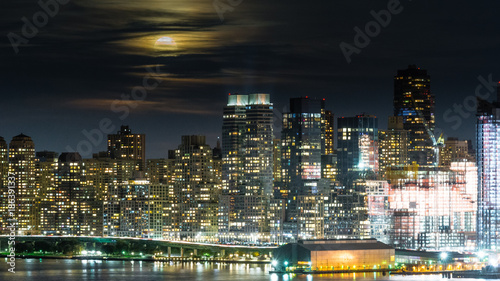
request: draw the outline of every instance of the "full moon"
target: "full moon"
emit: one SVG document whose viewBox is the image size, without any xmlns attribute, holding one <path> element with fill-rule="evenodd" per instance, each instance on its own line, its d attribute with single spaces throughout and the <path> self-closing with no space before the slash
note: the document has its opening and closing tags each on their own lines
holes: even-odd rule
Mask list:
<svg viewBox="0 0 500 281">
<path fill-rule="evenodd" d="M 176 42 L 170 37 L 163 37 L 161 38 L 160 38 L 156 41 L 155 46 L 159 47 L 160 46 L 176 46 Z"/>
</svg>

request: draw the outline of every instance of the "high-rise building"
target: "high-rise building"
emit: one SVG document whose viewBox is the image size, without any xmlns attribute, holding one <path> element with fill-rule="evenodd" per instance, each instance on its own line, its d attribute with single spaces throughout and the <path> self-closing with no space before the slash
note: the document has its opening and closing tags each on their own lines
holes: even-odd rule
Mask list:
<svg viewBox="0 0 500 281">
<path fill-rule="evenodd" d="M 500 250 L 500 193 L 499 195 L 500 182 L 500 84 L 497 103 L 491 103 L 484 101 L 480 101 L 478 108 L 476 133 L 477 157 L 479 187 L 477 225 L 478 248 L 483 249 Z"/>
<path fill-rule="evenodd" d="M 172 204 L 170 211 L 173 215 L 168 216 L 169 221 L 168 223 L 174 226 L 171 233 L 167 233 L 164 235 L 178 239 L 192 241 L 204 241 L 215 242 L 217 238 L 217 211 L 221 185 L 217 177 L 217 172 L 214 167 L 213 155 L 213 151 L 206 143 L 205 136 L 182 136 L 182 143 L 175 152 L 175 178 L 173 184 L 172 198 L 170 201 Z"/>
<path fill-rule="evenodd" d="M 329 155 L 334 153 L 335 152 L 334 141 L 334 115 L 331 111 L 327 110 L 325 111 L 324 120 L 324 149 L 323 154 L 325 155 Z"/>
<path fill-rule="evenodd" d="M 222 139 L 222 193 L 219 202 L 219 223 L 218 227 L 222 242 L 223 241 L 235 235 L 234 233 L 241 231 L 242 221 L 242 204 L 240 195 L 244 195 L 243 185 L 244 157 L 244 144 L 246 120 L 246 107 L 248 103 L 248 95 L 229 94 L 228 98 L 228 102 L 224 109 L 223 116 Z"/>
<path fill-rule="evenodd" d="M 102 234 L 102 201 L 98 201 L 98 193 L 93 186 L 88 186 L 86 180 L 86 172 L 85 165 L 82 158 L 79 153 L 62 153 L 59 157 L 57 163 L 57 168 L 55 174 L 54 192 L 49 192 L 45 194 L 46 197 L 41 206 L 43 219 L 41 225 L 43 234 L 49 234 L 79 236 L 93 236 Z"/>
<path fill-rule="evenodd" d="M 475 161 L 474 157 L 470 151 L 469 153 L 469 149 L 471 145 L 471 140 L 458 140 L 458 138 L 453 138 L 449 137 L 444 143 L 444 147 L 440 148 L 439 164 L 440 168 L 449 169 L 452 162 L 460 162 L 467 161 L 471 162 Z"/>
<path fill-rule="evenodd" d="M 150 185 L 148 181 L 143 179 L 136 179 L 117 183 L 108 187 L 107 198 L 104 204 L 104 236 L 123 237 L 150 238 L 151 232 L 150 222 L 151 214 Z"/>
<path fill-rule="evenodd" d="M 273 193 L 273 106 L 270 102 L 270 96 L 267 94 L 252 94 L 248 96 L 248 104 L 246 110 L 246 118 L 244 143 L 244 174 L 245 196 L 263 196 L 270 197 Z"/>
<path fill-rule="evenodd" d="M 337 152 L 338 156 L 338 171 L 340 176 L 340 180 L 346 185 L 352 184 L 356 179 L 378 173 L 379 169 L 378 134 L 378 119 L 374 116 L 362 114 L 355 117 L 338 118 Z"/>
<path fill-rule="evenodd" d="M 56 200 L 58 197 L 56 186 L 56 181 L 57 179 L 56 174 L 58 167 L 58 153 L 48 151 L 36 152 L 35 164 L 36 174 L 36 183 L 39 194 L 37 197 L 37 203 L 40 207 L 40 225 L 39 227 L 41 234 L 46 235 L 52 234 L 57 236 L 56 221 L 55 217 L 58 210 L 56 207 Z"/>
<path fill-rule="evenodd" d="M 369 238 L 369 228 L 368 213 L 366 201 L 366 180 L 357 180 L 347 186 L 338 186 L 334 185 L 329 191 L 328 196 L 325 196 L 325 237 L 329 239 L 362 239 Z"/>
<path fill-rule="evenodd" d="M 169 211 L 171 207 L 169 204 L 169 199 L 171 188 L 170 184 L 160 183 L 150 183 L 150 197 L 149 195 L 150 202 L 149 206 L 150 208 L 150 228 L 149 237 L 155 239 L 168 239 L 170 238 L 166 235 L 171 227 L 168 223 L 169 223 Z"/>
<path fill-rule="evenodd" d="M 16 198 L 17 226 L 17 230 L 18 234 L 23 235 L 36 234 L 38 230 L 39 220 L 39 211 L 36 203 L 36 199 L 38 195 L 38 191 L 36 187 L 35 176 L 35 148 L 34 143 L 30 137 L 23 134 L 13 137 L 9 145 L 9 173 L 14 175 L 16 179 Z"/>
<path fill-rule="evenodd" d="M 435 166 L 434 143 L 432 139 L 435 127 L 435 99 L 430 90 L 430 77 L 426 70 L 418 68 L 414 65 L 410 65 L 407 69 L 399 70 L 394 78 L 394 116 L 403 116 L 404 129 L 409 131 L 409 155 L 410 163 L 416 162 L 418 165 L 428 167 Z"/>
<path fill-rule="evenodd" d="M 399 116 L 393 116 L 389 118 L 388 130 L 379 130 L 379 168 L 381 177 L 385 179 L 385 175 L 388 169 L 398 167 L 403 167 L 409 165 L 408 150 L 409 140 L 408 135 L 408 131 L 403 129 L 403 117 Z"/>
<path fill-rule="evenodd" d="M 222 135 L 223 178 L 223 187 L 225 195 L 236 195 L 240 193 L 240 187 L 243 183 L 243 169 L 244 165 L 243 161 L 244 157 L 244 144 L 246 120 L 246 107 L 248 103 L 248 95 L 229 95 L 227 104 L 224 108 Z"/>
<path fill-rule="evenodd" d="M 125 159 L 134 160 L 136 164 L 136 171 L 144 171 L 145 165 L 145 144 L 146 146 L 145 138 L 145 134 L 133 134 L 128 126 L 121 126 L 121 129 L 116 134 L 112 134 L 108 135 L 108 152 L 112 159 Z"/>
<path fill-rule="evenodd" d="M 374 238 L 386 244 L 391 244 L 390 235 L 393 223 L 393 219 L 389 205 L 389 193 L 388 191 L 390 187 L 388 181 L 381 181 L 371 180 L 365 182 L 366 186 L 366 204 L 369 226 L 368 230 L 370 238 Z"/>
<path fill-rule="evenodd" d="M 322 208 L 323 192 L 326 187 L 326 180 L 321 180 L 321 157 L 324 147 L 324 100 L 306 97 L 290 99 L 290 111 L 283 114 L 282 143 L 281 151 L 282 181 L 282 188 L 287 191 L 279 194 L 286 196 L 286 207 L 285 234 L 291 240 L 301 239 L 322 238 L 324 231 L 323 220 L 324 208 Z"/>
<path fill-rule="evenodd" d="M 449 171 L 437 171 L 433 168 L 421 169 L 414 171 L 409 171 L 407 177 L 391 181 L 389 192 L 389 207 L 393 223 L 390 235 L 391 243 L 398 248 L 410 249 L 470 251 L 475 249 L 476 225 L 477 195 L 478 191 L 477 184 L 477 168 L 474 162 L 453 162 Z"/>
<path fill-rule="evenodd" d="M 228 104 L 224 109 L 222 137 L 222 194 L 219 207 L 219 234 L 221 241 L 237 237 L 246 241 L 269 240 L 269 222 L 267 218 L 268 208 L 273 191 L 273 105 L 268 94 L 252 94 L 248 95 L 229 95 Z"/>
</svg>

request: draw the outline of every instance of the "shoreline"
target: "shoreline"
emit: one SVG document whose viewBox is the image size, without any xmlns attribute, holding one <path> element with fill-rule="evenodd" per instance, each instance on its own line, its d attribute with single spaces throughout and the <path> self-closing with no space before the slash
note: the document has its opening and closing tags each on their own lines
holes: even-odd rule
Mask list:
<svg viewBox="0 0 500 281">
<path fill-rule="evenodd" d="M 177 262 L 186 263 L 195 262 L 218 263 L 225 263 L 248 264 L 271 264 L 271 261 L 249 261 L 227 260 L 204 259 L 194 258 L 182 258 L 178 257 L 166 258 L 136 257 L 112 257 L 80 256 L 48 256 L 26 255 L 16 255 L 16 259 L 57 259 L 80 260 L 85 260 L 116 261 L 135 261 L 158 262 Z M 1 254 L 0 258 L 7 258 L 7 255 Z"/>
</svg>

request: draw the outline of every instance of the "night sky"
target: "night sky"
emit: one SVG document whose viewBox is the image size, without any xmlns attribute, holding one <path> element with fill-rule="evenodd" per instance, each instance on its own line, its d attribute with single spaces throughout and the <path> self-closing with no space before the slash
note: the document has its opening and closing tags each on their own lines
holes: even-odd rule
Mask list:
<svg viewBox="0 0 500 281">
<path fill-rule="evenodd" d="M 475 94 L 479 75 L 499 81 L 500 43 L 500 1 L 400 1 L 401 12 L 393 15 L 387 27 L 382 27 L 379 34 L 348 63 L 339 46 L 343 42 L 353 44 L 356 26 L 362 29 L 374 18 L 369 12 L 385 9 L 391 1 L 321 1 L 245 0 L 225 13 L 222 22 L 211 0 L 196 1 L 120 0 L 72 0 L 59 5 L 59 11 L 29 39 L 24 38 L 16 53 L 10 42 L 14 35 L 22 37 L 23 16 L 33 23 L 33 15 L 42 10 L 35 0 L 2 0 L 0 4 L 0 34 L 1 88 L 0 135 L 8 141 L 21 132 L 33 138 L 37 151 L 46 150 L 62 152 L 86 139 L 82 131 L 96 129 L 103 118 L 109 118 L 117 131 L 121 124 L 129 125 L 133 132 L 147 134 L 147 158 L 166 157 L 167 150 L 177 147 L 183 134 L 204 134 L 212 146 L 221 132 L 222 109 L 229 93 L 270 93 L 277 112 L 282 111 L 291 97 L 310 96 L 326 98 L 326 106 L 338 116 L 352 116 L 363 112 L 376 115 L 382 128 L 386 128 L 387 116 L 392 115 L 393 78 L 397 71 L 413 64 L 428 70 L 432 80 L 432 91 L 436 97 L 437 126 L 444 129 L 448 136 L 474 140 L 474 115 L 462 119 L 464 124 L 452 127 L 456 122 L 446 122 L 442 115 L 455 104 L 463 104 L 465 98 Z M 154 71 L 161 70 L 161 84 L 148 90 L 144 100 L 115 102 L 115 113 L 111 108 L 113 102 L 136 91 L 148 74 L 147 67 Z M 105 140 L 92 147 L 93 152 L 105 150 Z M 123 107 L 131 108 L 128 116 L 124 117 Z M 155 85 L 156 79 L 148 79 L 149 85 Z M 229 2 L 219 0 L 219 6 Z"/>
</svg>

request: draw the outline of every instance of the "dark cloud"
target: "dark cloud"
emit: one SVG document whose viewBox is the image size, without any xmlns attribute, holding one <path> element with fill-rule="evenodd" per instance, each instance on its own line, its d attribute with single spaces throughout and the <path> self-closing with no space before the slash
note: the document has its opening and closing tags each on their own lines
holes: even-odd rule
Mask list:
<svg viewBox="0 0 500 281">
<path fill-rule="evenodd" d="M 35 0 L 5 0 L 0 3 L 0 35 L 0 51 L 3 109 L 0 116 L 1 135 L 8 139 L 22 131 L 34 138 L 38 149 L 63 150 L 68 144 L 73 145 L 83 138 L 80 130 L 94 128 L 101 118 L 111 118 L 115 124 L 127 123 L 134 131 L 148 133 L 148 157 L 165 156 L 166 149 L 176 147 L 182 134 L 206 134 L 213 145 L 220 132 L 222 108 L 228 92 L 270 92 L 277 109 L 283 109 L 290 97 L 310 95 L 327 98 L 327 105 L 340 117 L 366 112 L 379 116 L 381 126 L 392 112 L 392 78 L 398 69 L 413 63 L 428 69 L 432 78 L 432 87 L 437 99 L 437 122 L 451 135 L 469 139 L 474 139 L 474 120 L 471 116 L 456 132 L 441 118 L 445 111 L 474 93 L 478 75 L 493 74 L 494 79 L 500 79 L 497 69 L 500 25 L 497 13 L 500 3 L 483 1 L 401 1 L 403 12 L 392 16 L 391 23 L 357 55 L 353 55 L 351 64 L 347 63 L 339 47 L 340 42 L 353 43 L 354 26 L 362 27 L 373 19 L 369 11 L 386 9 L 386 1 L 318 1 L 311 3 L 300 1 L 244 1 L 225 15 L 222 22 L 210 1 L 165 1 L 149 0 L 139 1 L 73 0 L 61 6 L 59 11 L 16 55 L 7 36 L 11 32 L 20 33 L 23 24 L 21 17 L 31 18 L 40 8 Z M 109 108 L 111 103 L 141 84 L 143 77 L 149 73 L 144 68 L 160 66 L 162 81 L 123 121 Z M 165 36 L 171 36 L 178 44 L 171 48 L 154 48 L 155 40 Z"/>
</svg>

